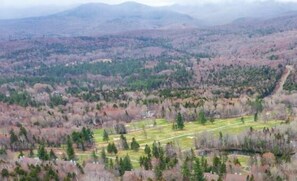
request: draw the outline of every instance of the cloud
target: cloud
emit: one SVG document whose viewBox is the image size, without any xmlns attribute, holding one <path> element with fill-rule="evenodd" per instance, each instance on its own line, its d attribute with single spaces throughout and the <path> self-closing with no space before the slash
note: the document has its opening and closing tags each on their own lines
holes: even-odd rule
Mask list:
<svg viewBox="0 0 297 181">
<path fill-rule="evenodd" d="M 92 2 L 99 2 L 111 4 L 116 4 L 121 3 L 127 1 L 125 0 L 45 0 L 47 1 L 41 0 L 0 0 L 1 2 L 1 6 L 4 7 L 27 7 L 32 6 L 53 5 L 67 5 L 80 4 Z M 232 3 L 237 2 L 235 3 L 244 2 L 261 2 L 265 1 L 290 2 L 297 2 L 297 0 L 134 0 L 138 2 L 149 5 L 158 6 L 174 4 L 195 4 L 216 3 Z"/>
</svg>

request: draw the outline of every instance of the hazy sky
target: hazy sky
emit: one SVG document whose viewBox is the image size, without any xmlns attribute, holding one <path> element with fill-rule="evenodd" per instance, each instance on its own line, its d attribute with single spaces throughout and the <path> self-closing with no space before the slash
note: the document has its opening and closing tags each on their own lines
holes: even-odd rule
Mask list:
<svg viewBox="0 0 297 181">
<path fill-rule="evenodd" d="M 0 7 L 28 7 L 32 6 L 49 5 L 66 5 L 81 4 L 91 2 L 101 2 L 111 4 L 116 4 L 121 3 L 126 1 L 128 0 L 0 0 Z M 269 1 L 290 2 L 297 2 L 297 0 L 133 0 L 140 3 L 157 6 L 167 5 L 179 3 L 177 4 L 187 4 L 210 3 L 231 2 L 237 2 L 244 1 L 248 2 L 253 1 L 251 2 Z"/>
</svg>

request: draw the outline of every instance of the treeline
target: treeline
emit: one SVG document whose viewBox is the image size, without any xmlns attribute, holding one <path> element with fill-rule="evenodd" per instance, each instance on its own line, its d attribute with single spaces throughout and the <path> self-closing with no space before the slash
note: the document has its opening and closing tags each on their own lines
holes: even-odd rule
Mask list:
<svg viewBox="0 0 297 181">
<path fill-rule="evenodd" d="M 297 76 L 295 72 L 292 72 L 287 79 L 284 85 L 283 84 L 283 89 L 288 91 L 292 91 L 297 90 Z"/>
<path fill-rule="evenodd" d="M 275 87 L 277 82 L 280 78 L 284 69 L 280 64 L 279 69 L 274 69 L 268 66 L 225 66 L 214 72 L 209 74 L 208 78 L 205 83 L 209 83 L 223 87 L 229 87 L 229 92 L 224 92 L 226 98 L 235 97 L 245 92 L 241 91 L 248 91 L 245 93 L 252 94 L 258 93 L 261 98 L 265 97 L 271 94 Z M 246 89 L 249 88 L 249 90 Z M 219 93 L 221 92 L 216 92 Z"/>
<path fill-rule="evenodd" d="M 143 67 L 143 63 L 142 61 L 132 60 L 125 60 L 123 61 L 102 62 L 92 63 L 85 63 L 69 66 L 60 66 L 46 67 L 44 66 L 40 68 L 37 73 L 41 76 L 52 77 L 64 77 L 67 75 L 80 75 L 88 73 L 99 74 L 106 76 L 113 76 L 120 75 L 121 77 L 125 77 L 134 73 L 136 73 L 140 71 Z"/>
<path fill-rule="evenodd" d="M 262 131 L 256 131 L 251 128 L 248 132 L 238 135 L 233 136 L 229 135 L 224 135 L 220 133 L 218 138 L 213 136 L 206 133 L 197 135 L 195 139 L 195 145 L 196 149 L 216 149 L 222 151 L 232 152 L 236 152 L 236 151 L 250 154 L 254 154 L 258 153 L 262 154 L 268 152 L 272 153 L 279 158 L 286 161 L 290 161 L 291 156 L 294 152 L 293 153 L 293 148 L 291 144 L 291 140 L 294 136 L 294 133 L 290 131 L 284 132 L 274 128 L 269 129 L 264 127 Z"/>
<path fill-rule="evenodd" d="M 9 90 L 9 95 L 5 95 L 0 93 L 0 101 L 9 104 L 16 104 L 24 107 L 31 106 L 35 107 L 39 105 L 36 101 L 34 101 L 30 95 L 26 92 L 25 91 L 21 91 L 11 90 L 10 92 Z"/>
<path fill-rule="evenodd" d="M 18 129 L 12 129 L 9 131 L 9 135 L 7 141 L 2 141 L 1 143 L 1 147 L 5 149 L 9 149 L 13 151 L 18 151 L 31 150 L 36 148 L 36 145 L 46 145 L 52 147 L 61 147 L 61 145 L 66 143 L 70 138 L 70 141 L 75 143 L 77 146 L 77 148 L 82 149 L 84 152 L 86 148 L 90 148 L 92 147 L 94 143 L 93 136 L 93 132 L 91 129 L 83 127 L 80 131 L 74 131 L 69 135 L 65 134 L 61 134 L 59 139 L 55 139 L 47 138 L 37 134 L 33 134 L 29 129 L 27 129 L 21 125 L 18 125 Z"/>
<path fill-rule="evenodd" d="M 16 162 L 16 166 L 13 170 L 9 170 L 5 168 L 4 167 L 1 171 L 1 177 L 4 179 L 21 180 L 28 181 L 39 180 L 43 180 L 48 181 L 53 180 L 57 181 L 61 179 L 61 174 L 58 169 L 56 165 L 52 163 L 33 165 L 35 164 L 29 164 L 26 166 L 24 166 Z M 64 181 L 70 181 L 76 178 L 76 174 L 74 170 L 68 172 L 63 174 L 67 176 L 62 177 Z"/>
<path fill-rule="evenodd" d="M 157 65 L 152 68 L 145 68 L 146 61 L 142 60 L 123 60 L 121 61 L 104 62 L 90 63 L 83 63 L 75 65 L 67 66 L 57 66 L 49 67 L 43 66 L 37 71 L 35 76 L 48 77 L 54 80 L 53 78 L 59 78 L 62 80 L 72 79 L 69 77 L 84 75 L 88 73 L 97 74 L 103 75 L 108 77 L 121 76 L 124 80 L 124 86 L 130 89 L 135 90 L 148 90 L 157 89 L 161 87 L 171 87 L 175 82 L 183 86 L 188 85 L 192 79 L 193 73 L 191 70 L 187 70 L 185 64 L 179 65 L 173 65 L 165 61 L 157 61 Z M 160 71 L 161 72 L 165 70 L 170 70 L 174 72 L 169 75 L 159 75 Z"/>
</svg>

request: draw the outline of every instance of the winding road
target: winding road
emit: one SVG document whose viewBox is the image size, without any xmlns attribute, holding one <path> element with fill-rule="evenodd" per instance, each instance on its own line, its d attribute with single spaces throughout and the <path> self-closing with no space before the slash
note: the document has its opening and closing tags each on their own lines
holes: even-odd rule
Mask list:
<svg viewBox="0 0 297 181">
<path fill-rule="evenodd" d="M 287 79 L 290 74 L 294 69 L 292 65 L 287 65 L 283 75 L 282 76 L 277 84 L 277 85 L 271 96 L 268 97 L 271 97 L 280 95 L 283 90 L 283 87 Z"/>
</svg>

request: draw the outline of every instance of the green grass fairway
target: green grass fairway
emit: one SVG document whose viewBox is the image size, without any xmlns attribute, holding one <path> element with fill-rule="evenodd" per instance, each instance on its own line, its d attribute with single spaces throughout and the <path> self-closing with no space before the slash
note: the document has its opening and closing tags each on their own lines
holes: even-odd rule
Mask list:
<svg viewBox="0 0 297 181">
<path fill-rule="evenodd" d="M 183 150 L 193 148 L 193 143 L 195 135 L 201 133 L 205 132 L 209 132 L 219 136 L 219 132 L 221 132 L 224 134 L 237 134 L 248 129 L 252 127 L 257 130 L 262 129 L 265 127 L 274 127 L 282 123 L 282 121 L 277 121 L 261 122 L 263 121 L 254 122 L 252 116 L 244 117 L 245 123 L 242 123 L 240 118 L 222 119 L 215 120 L 214 124 L 209 123 L 202 125 L 197 122 L 193 122 L 185 123 L 185 127 L 184 130 L 177 131 L 172 129 L 172 124 L 163 119 L 156 120 L 156 126 L 152 126 L 154 121 L 148 120 L 132 123 L 126 125 L 127 129 L 130 130 L 128 134 L 125 135 L 129 144 L 134 136 L 141 146 L 140 151 L 136 152 L 129 150 L 125 151 L 123 150 L 119 150 L 118 156 L 124 156 L 128 153 L 134 165 L 134 166 L 138 167 L 138 162 L 139 156 L 143 155 L 143 149 L 146 144 L 151 145 L 155 140 L 160 142 L 164 144 L 171 141 L 180 146 Z M 94 130 L 94 136 L 96 143 L 97 148 L 101 149 L 101 148 L 106 146 L 108 142 L 102 141 L 103 135 L 103 129 Z M 117 143 L 121 135 L 109 135 L 110 142 L 114 142 Z M 78 157 L 85 158 L 89 155 L 90 157 L 90 152 L 85 152 L 83 153 L 77 152 Z M 111 158 L 115 158 L 115 155 L 107 155 Z M 144 126 L 146 135 L 143 130 Z"/>
</svg>

